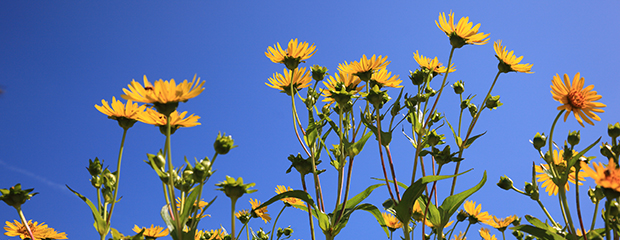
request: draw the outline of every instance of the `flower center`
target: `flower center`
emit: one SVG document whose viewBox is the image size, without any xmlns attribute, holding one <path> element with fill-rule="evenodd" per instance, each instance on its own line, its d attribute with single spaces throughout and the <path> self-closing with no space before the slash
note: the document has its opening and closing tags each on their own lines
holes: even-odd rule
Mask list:
<svg viewBox="0 0 620 240">
<path fill-rule="evenodd" d="M 569 92 L 569 93 L 567 97 L 569 104 L 574 108 L 581 109 L 584 107 L 585 103 L 585 98 L 581 92 L 573 90 L 574 91 Z"/>
</svg>

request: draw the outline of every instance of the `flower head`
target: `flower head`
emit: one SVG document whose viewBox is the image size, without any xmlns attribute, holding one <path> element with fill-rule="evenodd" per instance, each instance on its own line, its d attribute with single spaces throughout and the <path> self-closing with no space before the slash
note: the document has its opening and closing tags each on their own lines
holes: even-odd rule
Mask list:
<svg viewBox="0 0 620 240">
<path fill-rule="evenodd" d="M 363 89 L 364 86 L 358 86 L 361 82 L 360 78 L 352 74 L 343 71 L 339 71 L 338 75 L 333 76 L 329 76 L 328 80 L 323 82 L 327 88 L 327 89 L 322 90 L 322 95 L 326 98 L 322 101 L 329 102 L 338 102 L 345 103 L 349 101 L 352 96 L 356 94 Z"/>
<path fill-rule="evenodd" d="M 201 125 L 201 123 L 197 122 L 200 117 L 192 114 L 186 118 L 187 111 L 180 113 L 175 110 L 170 115 L 171 134 L 175 132 L 178 128 L 183 127 L 191 127 Z M 154 125 L 159 127 L 164 135 L 166 130 L 165 128 L 167 123 L 166 116 L 162 114 L 151 108 L 147 108 L 145 113 L 139 120 L 144 123 Z"/>
<path fill-rule="evenodd" d="M 466 238 L 463 232 L 459 232 L 459 233 L 457 236 L 455 233 L 454 237 L 454 240 L 466 240 Z"/>
<path fill-rule="evenodd" d="M 300 199 L 291 197 L 287 198 L 280 199 L 283 201 L 283 202 L 297 208 L 297 205 L 303 205 L 303 203 Z M 292 188 L 281 185 L 277 185 L 275 192 L 278 194 L 294 190 Z"/>
<path fill-rule="evenodd" d="M 310 71 L 306 71 L 305 67 L 300 68 L 296 68 L 292 71 L 284 68 L 284 75 L 278 73 L 274 73 L 272 78 L 269 78 L 269 83 L 264 83 L 268 86 L 272 88 L 281 90 L 281 92 L 285 93 L 290 96 L 300 90 L 309 86 L 312 80 L 310 73 Z"/>
<path fill-rule="evenodd" d="M 538 182 L 543 182 L 541 186 L 545 189 L 549 196 L 553 195 L 557 195 L 559 190 L 557 185 L 553 181 L 550 176 L 551 176 L 550 169 L 548 164 L 542 164 L 535 167 L 535 171 L 540 174 L 537 174 L 536 177 Z M 553 158 L 554 164 L 556 168 L 566 168 L 567 163 L 563 156 L 564 154 L 564 150 L 553 150 Z M 568 181 L 565 186 L 566 191 L 570 190 L 569 189 L 569 182 L 575 184 L 575 169 L 574 166 L 571 170 Z M 584 178 L 588 174 L 581 171 L 579 175 L 579 185 L 583 185 Z M 576 153 L 574 149 L 572 153 Z M 584 166 L 585 162 L 581 165 Z"/>
<path fill-rule="evenodd" d="M 248 189 L 256 184 L 254 183 L 244 184 L 242 177 L 237 178 L 237 180 L 230 176 L 226 176 L 226 180 L 215 185 L 219 188 L 215 190 L 220 190 L 224 192 L 229 198 L 233 199 L 237 199 L 246 193 L 252 193 L 258 191 L 254 189 Z"/>
<path fill-rule="evenodd" d="M 534 64 L 519 64 L 524 56 L 517 57 L 514 55 L 514 51 L 507 52 L 506 47 L 501 45 L 501 40 L 499 40 L 494 43 L 494 48 L 496 53 L 496 57 L 500 62 L 498 65 L 499 70 L 504 73 L 510 72 L 512 71 L 516 72 L 529 73 L 534 73 L 530 71 L 533 65 Z"/>
<path fill-rule="evenodd" d="M 620 193 L 620 169 L 616 165 L 615 161 L 613 159 L 609 159 L 609 162 L 606 168 L 602 163 L 598 163 L 593 162 L 592 164 L 593 168 L 591 168 L 587 165 L 585 165 L 584 169 L 587 175 L 595 180 L 596 184 L 602 188 L 612 190 Z"/>
<path fill-rule="evenodd" d="M 249 211 L 244 209 L 245 210 L 241 210 L 236 213 L 235 212 L 235 216 L 240 222 L 241 220 L 241 223 L 245 224 L 249 221 L 251 217 Z"/>
<path fill-rule="evenodd" d="M 492 219 L 489 220 L 485 222 L 484 223 L 489 225 L 497 229 L 502 232 L 517 218 L 515 215 L 510 216 L 505 218 L 497 218 L 496 216 L 492 216 Z"/>
<path fill-rule="evenodd" d="M 170 81 L 160 79 L 151 84 L 144 75 L 144 86 L 134 80 L 128 85 L 128 89 L 123 89 L 124 94 L 120 96 L 125 99 L 137 102 L 149 103 L 153 103 L 160 113 L 167 115 L 174 111 L 179 102 L 185 102 L 197 96 L 204 90 L 203 85 L 205 81 L 200 82 L 200 78 L 196 79 L 196 74 L 191 82 L 183 81 L 177 85 L 174 79 L 168 80 Z"/>
<path fill-rule="evenodd" d="M 479 232 L 481 237 L 485 240 L 496 240 L 498 239 L 494 236 L 496 235 L 491 235 L 489 229 L 483 228 L 481 228 Z"/>
<path fill-rule="evenodd" d="M 489 34 L 479 33 L 478 30 L 481 24 L 478 24 L 472 27 L 473 23 L 469 22 L 469 17 L 462 17 L 459 21 L 455 27 L 454 22 L 454 13 L 450 12 L 448 15 L 449 17 L 447 20 L 444 12 L 439 15 L 439 22 L 435 21 L 437 26 L 450 38 L 451 45 L 455 48 L 459 48 L 467 44 L 483 45 L 487 43 Z"/>
<path fill-rule="evenodd" d="M 476 205 L 476 203 L 472 201 L 466 201 L 464 205 L 464 209 L 468 214 L 470 223 L 474 224 L 480 222 L 486 222 L 491 219 L 491 216 L 487 213 L 489 212 L 481 212 L 481 204 Z"/>
<path fill-rule="evenodd" d="M 0 201 L 4 201 L 8 205 L 13 207 L 16 209 L 21 209 L 21 205 L 25 204 L 25 202 L 31 198 L 39 193 L 31 193 L 34 189 L 34 188 L 22 190 L 20 182 L 14 186 L 7 189 L 0 189 Z"/>
<path fill-rule="evenodd" d="M 250 199 L 250 203 L 252 207 L 253 210 L 252 213 L 253 216 L 261 218 L 265 223 L 269 222 L 271 219 L 270 215 L 267 212 L 267 207 L 263 207 L 259 209 L 255 209 L 261 205 L 261 202 L 256 199 Z"/>
<path fill-rule="evenodd" d="M 372 75 L 375 71 L 386 67 L 391 61 L 387 61 L 387 56 L 383 57 L 374 55 L 369 59 L 364 54 L 359 62 L 355 61 L 350 63 L 341 64 L 339 67 L 339 70 L 358 76 L 361 80 L 366 81 L 370 80 Z"/>
<path fill-rule="evenodd" d="M 307 42 L 299 43 L 297 39 L 291 39 L 288 44 L 288 48 L 283 51 L 279 43 L 278 43 L 272 47 L 269 45 L 268 50 L 265 54 L 272 62 L 277 63 L 281 63 L 285 64 L 287 68 L 291 70 L 297 68 L 298 64 L 304 60 L 310 58 L 316 52 L 314 44 L 310 45 Z"/>
<path fill-rule="evenodd" d="M 126 104 L 123 104 L 120 100 L 116 100 L 115 97 L 112 97 L 111 105 L 110 106 L 106 100 L 102 100 L 102 106 L 95 105 L 96 109 L 105 114 L 111 119 L 117 120 L 120 126 L 124 128 L 128 128 L 132 127 L 134 123 L 138 120 L 143 117 L 146 105 L 138 106 L 138 104 L 128 100 Z"/>
<path fill-rule="evenodd" d="M 141 227 L 143 228 L 141 228 L 136 225 L 134 225 L 133 231 L 137 233 L 140 233 L 144 228 L 145 230 L 142 236 L 155 239 L 155 238 L 164 237 L 168 235 L 169 233 L 168 229 L 158 226 L 154 227 L 153 223 L 150 228 Z"/>
<path fill-rule="evenodd" d="M 205 214 L 204 211 L 206 210 L 209 203 L 202 200 L 198 201 L 197 199 L 194 203 L 190 212 L 194 212 L 194 208 L 198 210 L 196 216 L 198 218 L 203 218 L 209 216 L 210 218 L 210 215 L 209 214 Z M 176 200 L 176 206 L 179 211 L 181 211 L 181 200 L 183 200 L 179 197 L 177 197 Z M 188 204 L 188 202 L 184 203 L 187 204 Z M 190 218 L 192 217 L 191 215 Z"/>
<path fill-rule="evenodd" d="M 390 72 L 386 69 L 384 68 L 379 70 L 374 73 L 371 80 L 372 82 L 377 84 L 381 87 L 383 87 L 402 88 L 404 86 L 398 85 L 403 81 L 399 79 L 399 75 L 396 75 L 392 76 Z"/>
<path fill-rule="evenodd" d="M 397 229 L 401 228 L 403 225 L 396 217 L 391 214 L 387 213 L 382 213 L 383 221 L 384 219 L 386 226 L 391 230 L 389 231 L 394 231 Z"/>
<path fill-rule="evenodd" d="M 443 64 L 439 62 L 437 56 L 433 59 L 431 59 L 419 54 L 417 50 L 414 54 L 414 58 L 421 68 L 430 70 L 434 72 L 434 74 L 442 74 L 446 72 L 447 68 L 443 66 Z M 454 63 L 452 63 L 449 68 L 449 72 L 453 72 L 456 70 L 454 66 Z"/>
<path fill-rule="evenodd" d="M 574 77 L 572 83 L 571 82 L 568 75 L 564 73 L 563 82 L 558 74 L 552 79 L 551 92 L 553 96 L 553 99 L 564 105 L 557 107 L 557 110 L 566 110 L 564 117 L 565 122 L 571 111 L 579 123 L 583 128 L 583 120 L 584 120 L 591 125 L 595 125 L 590 118 L 597 121 L 601 119 L 593 112 L 597 112 L 601 113 L 605 111 L 599 108 L 607 107 L 606 105 L 595 101 L 601 99 L 602 96 L 598 95 L 596 91 L 592 91 L 595 85 L 590 85 L 584 89 L 584 78 L 580 77 L 580 73 L 577 73 Z"/>
<path fill-rule="evenodd" d="M 53 228 L 49 228 L 45 223 L 39 223 L 35 221 L 33 224 L 31 219 L 27 223 L 31 230 L 35 239 L 37 240 L 42 239 L 67 239 L 66 233 L 63 232 L 61 233 L 56 232 Z M 22 223 L 15 219 L 13 223 L 6 221 L 6 226 L 4 227 L 5 231 L 5 235 L 10 236 L 18 236 L 22 239 L 30 238 L 29 234 L 26 227 Z"/>
</svg>

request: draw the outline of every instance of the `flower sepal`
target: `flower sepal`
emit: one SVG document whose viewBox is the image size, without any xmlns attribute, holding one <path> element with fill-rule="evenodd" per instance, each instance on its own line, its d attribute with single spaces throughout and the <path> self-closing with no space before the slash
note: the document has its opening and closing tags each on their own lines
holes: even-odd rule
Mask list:
<svg viewBox="0 0 620 240">
<path fill-rule="evenodd" d="M 20 182 L 14 186 L 8 189 L 0 189 L 1 197 L 0 195 L 0 200 L 5 202 L 6 204 L 15 208 L 20 209 L 23 204 L 28 200 L 39 193 L 31 193 L 34 189 L 34 188 L 22 190 Z"/>
</svg>

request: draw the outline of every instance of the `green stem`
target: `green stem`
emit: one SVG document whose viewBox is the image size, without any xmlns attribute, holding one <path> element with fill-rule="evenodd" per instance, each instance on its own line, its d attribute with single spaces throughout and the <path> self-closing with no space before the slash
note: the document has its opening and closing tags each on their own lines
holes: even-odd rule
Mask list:
<svg viewBox="0 0 620 240">
<path fill-rule="evenodd" d="M 179 218 L 179 213 L 176 207 L 175 189 L 174 184 L 174 179 L 176 176 L 173 171 L 172 161 L 171 154 L 171 120 L 169 115 L 165 117 L 167 122 L 166 127 L 166 143 L 165 150 L 167 155 L 168 171 L 169 175 L 168 188 L 168 194 L 169 192 L 168 198 L 170 203 L 169 208 L 172 213 L 171 215 L 175 224 L 178 239 L 182 239 L 182 230 L 181 221 Z"/>
<path fill-rule="evenodd" d="M 31 229 L 21 209 L 21 206 L 17 207 L 16 208 L 16 209 L 19 215 L 22 222 L 22 225 L 25 226 L 31 239 L 35 239 Z M 102 240 L 105 236 L 106 235 L 102 235 Z M 106 234 L 107 236 L 107 233 Z"/>
<path fill-rule="evenodd" d="M 346 156 L 344 151 L 343 120 L 344 122 L 343 115 L 343 106 L 339 106 L 339 133 L 339 144 L 340 152 L 338 161 L 339 165 L 337 171 L 338 169 L 337 186 L 337 200 L 335 206 L 334 212 L 336 212 L 341 201 L 342 195 L 343 176 L 343 172 L 345 161 Z M 332 224 L 335 224 L 336 218 L 332 218 L 333 220 Z"/>
<path fill-rule="evenodd" d="M 311 211 L 311 205 L 308 203 L 306 203 L 306 204 L 308 211 L 309 221 L 311 233 L 312 240 L 315 240 L 315 233 L 314 228 L 312 215 Z M 301 176 L 302 186 L 304 191 L 307 192 L 306 181 L 305 183 L 305 178 L 302 174 Z"/>
<path fill-rule="evenodd" d="M 566 191 L 564 187 L 564 185 L 560 186 L 558 186 L 558 194 L 560 197 L 561 202 L 563 211 L 562 211 L 566 218 L 567 222 L 566 221 L 567 226 L 569 226 L 570 233 L 575 234 L 577 234 L 576 233 L 568 204 L 566 197 Z"/>
<path fill-rule="evenodd" d="M 576 165 L 577 166 L 575 169 L 575 174 L 576 184 L 575 182 L 576 202 L 577 212 L 580 225 L 580 226 L 584 240 L 588 240 L 583 222 L 581 214 L 581 211 L 579 197 L 579 181 L 578 174 L 580 170 L 580 161 L 578 161 Z"/>
<path fill-rule="evenodd" d="M 561 110 L 555 118 L 550 130 L 549 137 L 549 148 L 548 152 L 549 154 L 553 154 L 553 135 L 556 124 L 562 114 L 566 110 Z M 551 168 L 555 168 L 551 165 L 553 165 L 553 162 L 550 162 L 552 163 L 548 165 L 553 167 Z M 551 161 L 553 161 L 552 159 Z"/>
<path fill-rule="evenodd" d="M 376 108 L 377 128 L 377 134 L 378 145 L 381 163 L 387 188 L 391 198 L 394 203 L 398 203 L 395 198 L 390 186 L 384 161 L 382 147 L 383 146 L 381 141 L 382 141 L 381 137 L 382 133 L 380 121 L 381 121 L 380 116 L 380 112 L 378 108 Z M 395 182 L 396 187 L 397 183 Z"/>
<path fill-rule="evenodd" d="M 546 215 L 548 219 L 552 222 L 554 226 L 560 226 L 551 216 L 547 210 L 539 199 L 536 200 L 539 205 Z"/>
<path fill-rule="evenodd" d="M 273 233 L 274 235 L 276 225 L 280 216 L 286 207 L 286 206 L 285 204 L 278 214 L 274 222 L 271 233 L 270 234 L 270 239 L 273 240 Z"/>
<path fill-rule="evenodd" d="M 465 150 L 464 145 L 467 141 L 473 130 L 480 116 L 482 111 L 486 108 L 486 101 L 489 96 L 490 96 L 493 89 L 499 77 L 502 72 L 498 71 L 490 88 L 488 92 L 480 105 L 479 104 L 480 108 L 472 120 L 468 129 L 465 137 L 462 142 L 462 146 L 459 146 L 459 156 L 457 157 L 461 158 L 463 154 L 464 148 Z M 450 194 L 451 197 L 454 193 L 457 178 L 456 175 L 453 179 Z M 460 161 L 456 163 L 455 171 L 455 175 L 459 173 L 458 172 L 460 165 L 461 161 Z"/>
<path fill-rule="evenodd" d="M 235 208 L 236 202 L 238 198 L 231 198 L 231 226 L 232 240 L 234 240 L 236 239 L 234 235 L 235 229 Z M 180 237 L 179 239 L 181 239 Z"/>
<path fill-rule="evenodd" d="M 595 204 L 595 208 L 593 212 L 593 217 L 591 227 L 589 231 L 592 231 L 594 229 L 597 217 L 598 207 L 600 202 L 598 199 Z"/>
<path fill-rule="evenodd" d="M 111 217 L 114 209 L 115 204 L 117 201 L 118 188 L 120 180 L 121 161 L 124 147 L 124 143 L 126 136 L 126 135 L 128 128 L 122 128 L 124 129 L 121 143 L 117 162 L 116 179 L 114 190 L 114 197 L 112 200 L 111 207 L 108 215 L 106 221 L 106 225 L 110 226 Z"/>
<path fill-rule="evenodd" d="M 610 226 L 610 222 L 609 220 L 611 216 L 610 213 L 611 204 L 611 200 L 609 199 L 606 200 L 605 213 L 605 234 L 606 240 L 610 240 L 611 239 Z"/>
</svg>

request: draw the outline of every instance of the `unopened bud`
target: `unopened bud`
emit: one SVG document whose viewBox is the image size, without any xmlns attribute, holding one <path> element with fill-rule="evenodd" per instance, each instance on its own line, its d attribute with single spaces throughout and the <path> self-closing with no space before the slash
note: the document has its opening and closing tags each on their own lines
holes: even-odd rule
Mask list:
<svg viewBox="0 0 620 240">
<path fill-rule="evenodd" d="M 572 146 L 579 144 L 580 140 L 580 131 L 571 131 L 568 136 L 567 139 L 568 143 Z"/>
<path fill-rule="evenodd" d="M 495 109 L 500 106 L 504 104 L 499 101 L 500 97 L 499 95 L 496 96 L 490 96 L 486 99 L 486 103 L 485 105 L 489 110 Z"/>
<path fill-rule="evenodd" d="M 617 123 L 613 125 L 612 124 L 608 124 L 608 135 L 613 139 L 618 138 L 616 137 L 620 136 L 620 122 Z"/>
<path fill-rule="evenodd" d="M 499 187 L 505 190 L 509 190 L 512 189 L 513 185 L 513 183 L 511 179 L 510 178 L 506 176 L 502 176 L 501 178 L 500 176 L 500 180 L 497 184 Z"/>
<path fill-rule="evenodd" d="M 537 150 L 539 150 L 546 145 L 546 137 L 543 132 L 541 135 L 540 133 L 536 133 L 536 134 L 532 142 L 534 146 Z"/>
<path fill-rule="evenodd" d="M 235 146 L 234 145 L 234 140 L 233 140 L 231 135 L 226 136 L 225 133 L 222 136 L 221 131 L 218 135 L 214 144 L 214 148 L 216 152 L 217 153 L 223 155 L 228 153 L 232 148 L 237 147 Z"/>
<path fill-rule="evenodd" d="M 464 91 L 464 84 L 462 80 L 460 80 L 456 82 L 451 86 L 453 88 L 455 93 L 458 94 L 462 94 Z"/>
</svg>

